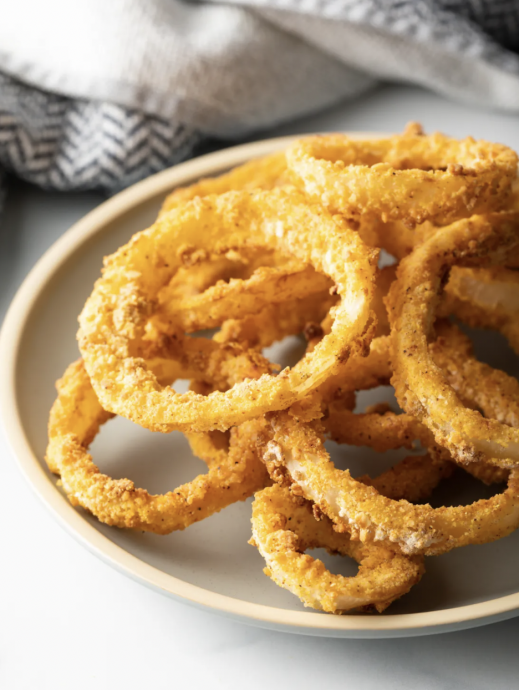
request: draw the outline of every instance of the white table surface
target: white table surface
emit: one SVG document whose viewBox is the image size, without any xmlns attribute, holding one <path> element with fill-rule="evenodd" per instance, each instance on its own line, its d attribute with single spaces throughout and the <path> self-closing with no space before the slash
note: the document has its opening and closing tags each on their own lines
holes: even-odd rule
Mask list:
<svg viewBox="0 0 519 690">
<path fill-rule="evenodd" d="M 267 631 L 236 623 L 166 598 L 123 577 L 83 549 L 55 523 L 22 479 L 5 441 L 0 434 L 0 526 L 0 688 L 4 690 L 89 689 L 104 690 L 183 687 L 196 688 L 254 688 L 309 687 L 394 690 L 446 688 L 516 688 L 519 683 L 519 619 L 459 633 L 412 639 L 351 641 L 313 638 Z M 519 117 L 454 104 L 415 88 L 389 86 L 373 91 L 357 101 L 269 133 L 264 136 L 319 130 L 361 130 L 398 131 L 411 119 L 421 121 L 428 130 L 437 129 L 453 135 L 481 137 L 503 142 L 519 150 Z M 103 200 L 101 194 L 49 194 L 22 183 L 11 184 L 5 213 L 0 222 L 0 320 L 19 283 L 46 248 L 75 221 Z"/>
</svg>

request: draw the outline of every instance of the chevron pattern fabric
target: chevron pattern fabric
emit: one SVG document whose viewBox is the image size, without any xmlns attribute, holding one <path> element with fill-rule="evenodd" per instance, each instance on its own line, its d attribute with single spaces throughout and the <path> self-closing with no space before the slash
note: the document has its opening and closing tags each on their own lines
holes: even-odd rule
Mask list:
<svg viewBox="0 0 519 690">
<path fill-rule="evenodd" d="M 458 15 L 466 19 L 471 23 L 479 27 L 499 44 L 509 50 L 519 52 L 519 3 L 515 0 L 436 0 L 437 5 L 442 9 Z"/>
<path fill-rule="evenodd" d="M 211 34 L 204 33 L 208 26 L 196 13 L 205 6 L 170 0 L 149 0 L 150 17 L 161 8 L 171 13 L 171 28 L 184 21 L 176 36 L 179 45 L 171 46 L 170 34 L 161 30 L 166 39 L 159 61 L 134 83 L 134 94 L 144 93 L 151 78 L 162 66 L 158 81 L 169 78 L 167 93 L 177 105 L 168 114 L 149 107 L 161 99 L 154 97 L 143 108 L 138 98 L 123 106 L 115 95 L 114 102 L 87 93 L 83 98 L 72 98 L 22 82 L 21 74 L 34 83 L 33 73 L 18 67 L 0 74 L 0 207 L 4 179 L 11 174 L 51 190 L 102 190 L 111 194 L 149 175 L 192 156 L 198 145 L 210 136 L 243 133 L 315 110 L 363 92 L 379 78 L 388 78 L 384 49 L 373 61 L 373 44 L 355 52 L 355 62 L 349 62 L 348 52 L 340 49 L 353 39 L 356 47 L 363 30 L 374 30 L 380 45 L 389 38 L 435 49 L 440 59 L 420 78 L 420 69 L 408 77 L 408 56 L 391 53 L 397 78 L 434 87 L 436 78 L 440 92 L 456 96 L 458 84 L 452 88 L 450 69 L 445 68 L 445 54 L 481 70 L 481 80 L 473 79 L 465 98 L 488 102 L 492 94 L 501 99 L 497 105 L 513 112 L 519 110 L 519 2 L 515 0 L 304 0 L 226 0 L 235 8 L 224 10 L 220 0 L 210 0 L 212 17 L 221 21 Z M 138 45 L 142 55 L 157 54 L 160 33 L 152 33 L 159 24 L 155 18 L 146 29 L 151 46 Z M 117 0 L 116 5 L 127 20 L 135 6 L 145 19 L 139 0 Z M 117 65 L 130 85 L 126 61 L 117 53 Z M 173 46 L 176 63 L 164 68 Z M 14 58 L 9 62 L 0 50 L 1 65 L 15 65 Z M 284 109 L 272 114 L 272 104 L 284 102 Z M 198 33 L 192 29 L 197 17 L 203 30 Z M 209 47 L 200 38 L 211 35 Z"/>
<path fill-rule="evenodd" d="M 173 123 L 110 103 L 72 99 L 44 92 L 22 84 L 0 73 L 0 169 L 47 189 L 62 190 L 100 190 L 113 193 L 149 175 L 186 159 L 201 140 L 201 135 L 180 124 Z"/>
</svg>

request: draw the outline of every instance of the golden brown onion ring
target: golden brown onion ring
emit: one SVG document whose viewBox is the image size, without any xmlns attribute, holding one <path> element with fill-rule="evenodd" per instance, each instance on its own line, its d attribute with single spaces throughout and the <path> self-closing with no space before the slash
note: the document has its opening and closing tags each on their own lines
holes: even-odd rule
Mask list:
<svg viewBox="0 0 519 690">
<path fill-rule="evenodd" d="M 385 223 L 378 218 L 364 217 L 359 224 L 359 231 L 366 244 L 383 249 L 399 260 L 410 254 L 412 250 L 437 231 L 438 227 L 427 221 L 414 228 L 410 228 L 400 221 L 389 221 Z M 502 209 L 502 213 L 516 212 L 519 220 L 519 178 L 515 177 L 510 195 Z M 505 257 L 507 267 L 515 268 L 519 266 L 519 249 Z M 494 219 L 499 223 L 499 213 L 493 213 L 490 217 L 490 222 Z M 457 269 L 462 273 L 467 269 Z"/>
<path fill-rule="evenodd" d="M 253 536 L 250 543 L 256 546 L 266 561 L 267 567 L 264 572 L 280 586 L 290 591 L 300 598 L 305 606 L 333 613 L 341 613 L 349 610 L 375 607 L 380 613 L 393 601 L 407 592 L 420 580 L 424 570 L 423 559 L 406 557 L 383 545 L 364 544 L 350 540 L 348 535 L 335 532 L 330 521 L 325 516 L 317 522 L 306 505 L 296 505 L 287 490 L 277 486 L 272 486 L 256 494 L 253 505 L 252 524 Z M 304 554 L 307 549 L 322 547 L 333 553 L 338 553 L 355 559 L 360 565 L 358 574 L 352 578 L 331 574 L 321 561 Z"/>
<path fill-rule="evenodd" d="M 252 160 L 233 169 L 229 172 L 214 178 L 205 178 L 187 187 L 182 187 L 175 190 L 166 198 L 160 211 L 159 218 L 171 210 L 197 197 L 202 197 L 214 194 L 221 194 L 229 191 L 270 189 L 288 182 L 285 152 L 281 151 L 261 158 Z"/>
<path fill-rule="evenodd" d="M 380 475 L 373 479 L 366 475 L 356 478 L 363 484 L 374 487 L 380 495 L 390 498 L 395 501 L 404 500 L 414 503 L 421 503 L 427 500 L 443 479 L 450 477 L 455 467 L 453 463 L 432 457 L 428 455 L 408 456 Z"/>
<path fill-rule="evenodd" d="M 359 232 L 366 243 L 370 246 L 380 248 L 399 260 L 411 253 L 415 247 L 422 243 L 426 238 L 436 231 L 438 227 L 427 221 L 413 228 L 409 228 L 401 221 L 392 221 L 384 222 L 379 219 L 370 219 L 360 223 L 359 228 Z"/>
<path fill-rule="evenodd" d="M 442 287 L 452 266 L 481 262 L 499 262 L 508 250 L 516 248 L 519 242 L 517 230 L 517 214 L 499 214 L 499 221 L 486 217 L 476 217 L 456 223 L 437 232 L 400 263 L 397 273 L 398 277 L 392 286 L 387 301 L 391 330 L 391 357 L 395 371 L 393 381 L 398 401 L 403 409 L 417 418 L 430 428 L 439 444 L 447 448 L 458 462 L 467 463 L 484 460 L 507 469 L 519 465 L 519 430 L 510 427 L 495 419 L 486 419 L 476 410 L 467 408 L 446 380 L 440 368 L 435 363 L 428 346 L 428 338 Z M 484 379 L 477 383 L 484 388 Z"/>
<path fill-rule="evenodd" d="M 247 247 L 239 252 L 231 250 L 223 255 L 210 256 L 205 252 L 199 252 L 197 256 L 185 251 L 182 255 L 184 264 L 175 274 L 169 283 L 160 290 L 157 296 L 158 304 L 186 299 L 198 295 L 220 281 L 228 282 L 232 278 L 245 279 L 250 278 L 257 268 L 268 266 L 278 266 L 286 263 L 287 258 L 282 256 L 277 252 L 259 250 L 253 247 Z"/>
<path fill-rule="evenodd" d="M 324 405 L 344 397 L 348 398 L 350 393 L 360 390 L 366 390 L 389 384 L 393 372 L 389 357 L 389 336 L 382 336 L 373 339 L 370 344 L 369 351 L 365 356 L 354 356 L 342 364 L 336 374 L 329 379 L 317 389 Z"/>
<path fill-rule="evenodd" d="M 335 443 L 357 446 L 368 446 L 377 452 L 385 452 L 392 449 L 401 448 L 414 449 L 417 441 L 424 447 L 434 446 L 434 438 L 430 431 L 413 416 L 405 414 L 399 414 L 389 411 L 383 414 L 371 413 L 356 413 L 347 409 L 343 405 L 329 404 L 327 414 L 323 422 L 327 434 Z"/>
<path fill-rule="evenodd" d="M 472 139 L 455 140 L 438 133 L 427 136 L 419 134 L 405 133 L 387 138 L 371 140 L 356 140 L 340 134 L 309 137 L 296 142 L 287 149 L 286 156 L 289 169 L 300 179 L 309 198 L 322 203 L 331 210 L 353 216 L 370 213 L 379 217 L 384 221 L 402 220 L 411 226 L 429 220 L 444 224 L 475 213 L 499 209 L 505 203 L 517 172 L 518 159 L 516 154 L 506 146 Z"/>
<path fill-rule="evenodd" d="M 274 409 L 284 409 L 311 392 L 337 371 L 341 362 L 357 349 L 363 348 L 372 328 L 370 310 L 377 256 L 343 220 L 307 203 L 299 194 L 274 189 L 270 192 L 238 192 L 195 200 L 168 214 L 149 229 L 134 236 L 131 241 L 106 260 L 103 277 L 99 279 L 80 316 L 79 345 L 93 386 L 103 407 L 153 430 L 168 431 L 175 429 L 190 431 L 223 430 Z M 208 396 L 200 396 L 192 392 L 180 394 L 160 384 L 141 354 L 146 325 L 153 313 L 156 294 L 169 281 L 181 265 L 178 248 L 187 245 L 218 250 L 251 245 L 281 250 L 312 266 L 333 281 L 340 299 L 335 309 L 332 328 L 315 349 L 291 369 L 287 368 L 276 377 L 266 374 L 257 380 L 241 382 L 224 392 L 217 391 Z"/>
<path fill-rule="evenodd" d="M 510 472 L 506 491 L 491 498 L 478 501 L 469 506 L 445 507 L 434 509 L 429 505 L 414 505 L 404 500 L 396 501 L 383 496 L 376 490 L 351 477 L 349 471 L 336 469 L 323 445 L 322 427 L 319 422 L 308 423 L 298 420 L 288 411 L 271 414 L 274 439 L 268 443 L 264 458 L 265 462 L 288 471 L 291 480 L 297 484 L 303 497 L 312 502 L 335 523 L 335 528 L 349 533 L 353 539 L 368 542 L 388 541 L 398 545 L 405 554 L 437 555 L 465 545 L 486 543 L 506 536 L 519 526 L 519 471 Z M 271 477 L 276 481 L 277 475 L 270 471 Z"/>
<path fill-rule="evenodd" d="M 404 413 L 399 414 L 389 411 L 382 414 L 372 413 L 355 413 L 342 406 L 332 405 L 328 408 L 327 415 L 323 422 L 327 435 L 336 442 L 356 446 L 369 446 L 378 453 L 399 448 L 414 449 L 417 442 L 434 453 L 434 463 L 441 472 L 449 466 L 449 453 L 436 446 L 432 433 L 415 418 Z M 482 462 L 462 465 L 464 470 L 487 485 L 506 482 L 510 471 Z M 416 486 L 419 491 L 422 483 L 417 481 Z M 419 499 L 408 499 L 414 501 Z"/>
<path fill-rule="evenodd" d="M 389 359 L 389 337 L 380 337 L 373 340 L 370 347 L 370 352 L 366 357 L 353 359 L 347 362 L 340 376 L 332 378 L 323 389 L 323 401 L 326 411 L 323 423 L 327 433 L 334 441 L 351 445 L 369 446 L 378 452 L 404 447 L 411 450 L 417 440 L 423 447 L 430 449 L 436 457 L 450 457 L 448 452 L 438 447 L 431 431 L 416 418 L 408 414 L 394 414 L 393 412 L 354 414 L 355 396 L 349 393 L 388 384 L 392 371 Z M 446 322 L 437 322 L 436 327 L 437 338 L 429 347 L 434 361 L 442 370 L 443 374 L 465 405 L 479 409 L 487 416 L 519 428 L 519 385 L 515 379 L 478 361 L 473 357 L 471 340 L 455 326 Z M 463 469 L 485 483 L 490 484 L 506 482 L 509 470 L 482 462 L 463 465 Z M 480 385 L 481 380 L 487 381 L 485 386 Z"/>
<path fill-rule="evenodd" d="M 224 256 L 180 268 L 168 285 L 161 290 L 158 295 L 159 304 L 170 301 L 177 301 L 195 296 L 200 294 L 220 280 L 226 281 L 236 277 L 249 277 L 248 262 L 228 258 Z"/>
<path fill-rule="evenodd" d="M 266 484 L 268 477 L 264 466 L 259 459 L 255 438 L 262 435 L 265 423 L 261 420 L 252 421 L 231 432 L 228 448 L 224 446 L 214 434 L 197 434 L 189 437 L 193 450 L 208 464 L 208 473 L 163 495 L 150 495 L 146 490 L 137 488 L 129 479 L 114 479 L 100 472 L 87 450 L 102 425 L 113 416 L 101 407 L 80 359 L 69 367 L 58 384 L 58 396 L 51 411 L 49 426 L 49 442 L 46 458 L 50 469 L 60 475 L 64 490 L 73 505 L 80 505 L 108 525 L 163 534 L 182 529 L 209 516 L 234 502 L 245 499 Z"/>
<path fill-rule="evenodd" d="M 200 380 L 211 383 L 215 390 L 225 391 L 230 387 L 246 379 L 257 379 L 264 374 L 274 372 L 278 367 L 272 364 L 255 349 L 246 349 L 241 343 L 235 342 L 220 343 L 204 338 L 190 337 L 179 334 L 164 334 L 151 332 L 152 339 L 143 341 L 141 350 L 146 367 L 153 373 L 160 385 L 168 385 L 176 378 Z"/>
</svg>

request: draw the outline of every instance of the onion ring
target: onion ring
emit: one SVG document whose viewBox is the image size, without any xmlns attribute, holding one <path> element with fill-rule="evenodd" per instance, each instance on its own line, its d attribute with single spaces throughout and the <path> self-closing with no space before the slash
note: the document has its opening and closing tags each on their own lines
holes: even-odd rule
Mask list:
<svg viewBox="0 0 519 690">
<path fill-rule="evenodd" d="M 519 354 L 519 273 L 509 267 L 517 264 L 518 250 L 505 259 L 507 267 L 497 266 L 490 268 L 463 268 L 455 265 L 452 269 L 437 312 L 438 316 L 447 317 L 452 314 L 469 326 L 499 331 L 505 336 L 513 349 Z M 440 229 L 427 222 L 412 231 L 399 222 L 379 223 L 364 223 L 359 230 L 362 238 L 370 246 L 383 249 L 400 260 L 408 255 L 419 245 Z M 374 310 L 377 316 L 377 335 L 388 334 L 387 312 L 380 307 L 380 296 L 383 291 L 377 290 L 375 295 Z M 381 288 L 388 288 L 393 279 L 396 265 L 384 267 L 379 275 Z M 517 229 L 519 233 L 519 213 L 516 212 Z M 497 213 L 490 218 L 499 219 L 501 214 Z"/>
<path fill-rule="evenodd" d="M 335 523 L 335 530 L 349 532 L 354 540 L 364 542 L 387 541 L 397 544 L 405 554 L 437 555 L 468 544 L 485 543 L 504 537 L 519 526 L 519 470 L 510 472 L 506 491 L 491 498 L 478 501 L 469 506 L 445 507 L 434 509 L 429 505 L 414 505 L 404 500 L 394 501 L 383 496 L 374 489 L 351 477 L 349 471 L 335 468 L 324 447 L 320 422 L 306 423 L 294 418 L 289 411 L 272 413 L 271 420 L 275 437 L 268 444 L 264 456 L 264 461 L 285 468 L 305 498 L 313 503 Z"/>
<path fill-rule="evenodd" d="M 299 442 L 299 453 L 295 462 L 291 439 L 293 434 L 285 429 L 291 418 L 300 414 L 293 409 L 282 416 L 282 423 L 274 421 L 274 425 L 284 429 L 264 457 L 271 478 L 286 485 L 286 469 L 297 493 L 310 500 L 318 496 L 317 506 L 337 523 L 340 529 L 352 530 L 352 523 L 360 537 L 370 541 L 387 537 L 392 525 L 401 522 L 400 532 L 391 535 L 400 546 L 411 553 L 416 549 L 430 555 L 470 543 L 475 539 L 480 543 L 503 536 L 519 525 L 519 501 L 517 480 L 502 469 L 480 463 L 463 466 L 466 470 L 487 484 L 508 481 L 509 485 L 506 493 L 468 507 L 442 508 L 437 513 L 429 506 L 385 505 L 380 496 L 369 496 L 348 473 L 344 474 L 334 468 L 314 431 L 304 428 L 300 435 L 306 443 Z M 327 382 L 326 413 L 322 423 L 326 432 L 335 440 L 353 445 L 368 445 L 380 452 L 392 448 L 411 447 L 415 438 L 428 448 L 435 445 L 431 432 L 411 415 L 373 414 L 356 415 L 351 410 L 354 404 L 347 397 L 348 385 L 356 390 L 377 386 L 391 375 L 388 360 L 389 338 L 381 337 L 372 341 L 371 350 L 367 357 L 352 359 L 347 362 L 338 382 L 341 387 L 339 397 L 333 394 L 332 380 Z M 439 323 L 436 327 L 440 337 L 430 347 L 432 357 L 445 373 L 446 379 L 467 402 L 479 406 L 486 415 L 495 417 L 505 423 L 519 425 L 519 383 L 514 379 L 477 361 L 471 355 L 470 340 L 451 324 Z M 348 521 L 341 517 L 337 486 L 342 486 L 342 494 L 360 492 L 363 512 L 356 512 L 346 501 Z M 447 471 L 446 457 L 433 447 L 435 471 L 439 473 Z M 409 527 L 414 524 L 427 528 L 429 533 L 413 535 Z M 470 522 L 477 515 L 477 530 Z M 481 380 L 489 381 L 485 387 L 480 385 Z M 350 409 L 344 406 L 343 399 L 348 401 Z M 418 470 L 425 465 L 419 459 Z M 279 420 L 281 415 L 273 415 L 273 420 Z M 303 472 L 300 466 L 302 461 L 306 465 Z M 384 508 L 390 512 L 384 519 Z M 402 544 L 404 534 L 409 539 Z M 419 547 L 412 542 L 418 539 Z M 415 458 L 406 460 L 413 464 Z"/>
<path fill-rule="evenodd" d="M 301 181 L 311 201 L 319 201 L 332 211 L 352 216 L 369 213 L 379 216 L 383 221 L 402 220 L 411 226 L 429 220 L 442 224 L 483 211 L 498 210 L 506 200 L 517 172 L 518 161 L 517 154 L 507 147 L 469 138 L 459 141 L 438 133 L 427 136 L 410 132 L 384 139 L 370 140 L 356 140 L 340 134 L 310 137 L 298 141 L 287 149 L 286 156 L 289 168 Z"/>
<path fill-rule="evenodd" d="M 220 343 L 204 338 L 191 338 L 178 334 L 165 334 L 153 332 L 153 340 L 143 341 L 141 350 L 145 365 L 157 379 L 159 385 L 169 385 L 175 378 L 194 379 L 211 383 L 215 390 L 226 391 L 235 384 L 247 379 L 256 379 L 275 370 L 277 366 L 272 364 L 255 349 L 245 349 L 241 343 L 234 342 Z"/>
<path fill-rule="evenodd" d="M 343 407 L 331 405 L 328 409 L 326 418 L 323 422 L 327 435 L 338 444 L 344 443 L 353 446 L 369 446 L 378 453 L 400 448 L 414 449 L 416 441 L 434 454 L 435 465 L 442 471 L 448 466 L 448 461 L 443 458 L 451 456 L 436 445 L 430 431 L 415 418 L 404 413 L 399 414 L 389 411 L 382 414 L 372 413 L 355 413 Z M 509 470 L 480 462 L 461 466 L 464 470 L 487 485 L 502 483 L 508 480 Z M 416 485 L 419 492 L 423 484 L 417 480 Z M 416 455 L 407 459 L 411 462 Z M 416 502 L 420 499 L 407 499 Z"/>
<path fill-rule="evenodd" d="M 71 503 L 87 509 L 103 523 L 114 526 L 163 534 L 184 529 L 235 502 L 246 498 L 265 486 L 268 476 L 257 452 L 255 438 L 261 434 L 265 424 L 262 420 L 251 421 L 231 431 L 229 447 L 223 447 L 211 433 L 188 436 L 193 451 L 208 464 L 208 473 L 163 495 L 150 495 L 146 490 L 137 488 L 129 479 L 115 480 L 100 472 L 88 452 L 88 447 L 98 433 L 100 426 L 114 416 L 101 408 L 81 359 L 68 367 L 63 377 L 58 383 L 58 396 L 51 411 L 49 426 L 49 442 L 46 458 L 50 469 L 60 475 L 63 487 Z"/>
<path fill-rule="evenodd" d="M 377 252 L 369 249 L 346 223 L 319 208 L 310 206 L 297 194 L 275 189 L 271 192 L 238 192 L 196 200 L 176 211 L 172 211 L 148 230 L 138 234 L 125 246 L 105 261 L 104 275 L 98 281 L 80 316 L 79 345 L 93 386 L 103 407 L 153 430 L 207 431 L 214 429 L 224 430 L 272 410 L 286 408 L 322 384 L 353 351 L 363 347 L 371 328 L 370 308 Z M 206 397 L 190 392 L 182 394 L 161 386 L 139 352 L 146 324 L 153 313 L 153 299 L 162 286 L 170 281 L 181 261 L 175 249 L 187 242 L 221 250 L 225 247 L 257 246 L 282 250 L 313 266 L 335 282 L 340 301 L 334 309 L 334 322 L 330 333 L 292 369 L 287 368 L 276 377 L 267 374 L 254 381 L 242 381 L 226 392 L 217 391 Z"/>
<path fill-rule="evenodd" d="M 449 270 L 453 265 L 499 261 L 508 250 L 516 248 L 519 241 L 516 214 L 499 214 L 499 221 L 488 217 L 476 217 L 467 221 L 461 221 L 437 232 L 400 263 L 397 273 L 398 278 L 392 285 L 387 301 L 391 330 L 391 356 L 395 372 L 392 380 L 398 401 L 404 410 L 416 417 L 432 430 L 438 444 L 447 448 L 458 462 L 467 463 L 483 460 L 502 467 L 509 468 L 519 465 L 519 430 L 506 426 L 498 420 L 485 418 L 477 411 L 466 407 L 446 381 L 441 370 L 434 362 L 428 347 L 427 339 L 441 289 Z"/>
<path fill-rule="evenodd" d="M 179 269 L 172 280 L 158 295 L 159 302 L 176 301 L 189 298 L 200 294 L 220 280 L 226 281 L 232 278 L 243 277 L 243 273 L 247 270 L 247 278 L 249 273 L 246 261 L 236 260 L 223 256 L 207 261 L 199 262 L 194 265 L 188 265 Z"/>
<path fill-rule="evenodd" d="M 433 491 L 444 478 L 450 477 L 454 468 L 454 464 L 443 460 L 438 461 L 427 454 L 418 456 L 408 456 L 385 472 L 373 479 L 366 475 L 357 478 L 358 481 L 377 490 L 379 494 L 395 501 L 404 500 L 414 503 L 421 503 L 428 499 Z"/>
<path fill-rule="evenodd" d="M 375 607 L 381 613 L 392 601 L 406 593 L 420 580 L 424 570 L 422 559 L 405 557 L 382 545 L 368 545 L 352 541 L 347 535 L 335 533 L 330 522 L 326 518 L 316 521 L 306 506 L 296 505 L 291 499 L 288 491 L 278 486 L 273 486 L 257 493 L 253 505 L 252 526 L 253 536 L 250 543 L 256 546 L 266 561 L 267 567 L 264 572 L 282 587 L 292 592 L 301 599 L 305 606 L 333 613 L 339 613 L 354 609 Z M 355 559 L 361 565 L 355 578 L 331 574 L 321 562 L 304 553 L 307 549 L 323 547 L 332 552 L 337 552 Z"/>
<path fill-rule="evenodd" d="M 365 390 L 389 383 L 392 372 L 389 359 L 390 340 L 387 336 L 372 340 L 369 354 L 361 359 L 348 361 L 339 377 L 333 377 L 322 391 L 326 412 L 323 422 L 327 434 L 336 442 L 351 445 L 367 445 L 380 452 L 403 447 L 412 449 L 416 441 L 433 453 L 435 457 L 451 457 L 449 453 L 437 446 L 432 432 L 413 416 L 405 413 L 396 414 L 392 412 L 357 414 L 353 412 L 355 401 L 354 391 Z M 473 355 L 471 342 L 459 329 L 447 322 L 440 322 L 436 324 L 437 339 L 428 346 L 434 361 L 441 369 L 446 379 L 467 406 L 481 409 L 485 416 L 496 419 L 512 426 L 519 426 L 519 385 L 515 379 L 478 361 Z M 463 464 L 463 469 L 487 485 L 506 482 L 508 478 L 508 470 L 483 462 Z M 487 381 L 485 386 L 479 385 L 481 380 Z"/>
<path fill-rule="evenodd" d="M 166 197 L 159 214 L 159 218 L 170 211 L 195 198 L 232 191 L 244 190 L 249 191 L 261 189 L 271 189 L 287 181 L 287 170 L 285 152 L 281 151 L 261 158 L 252 160 L 233 169 L 229 172 L 214 178 L 205 178 L 187 187 L 178 188 Z"/>
<path fill-rule="evenodd" d="M 389 411 L 383 414 L 371 413 L 356 413 L 341 406 L 331 404 L 328 408 L 326 418 L 323 422 L 327 434 L 333 441 L 354 446 L 369 446 L 375 451 L 381 453 L 392 449 L 401 448 L 413 449 L 417 440 L 424 448 L 434 444 L 434 438 L 429 430 L 411 415 L 399 414 Z"/>
<path fill-rule="evenodd" d="M 383 222 L 378 218 L 362 217 L 359 227 L 359 231 L 363 239 L 369 246 L 376 247 L 384 250 L 399 260 L 411 253 L 415 247 L 422 243 L 437 231 L 438 227 L 427 221 L 414 228 L 410 228 L 400 221 L 393 221 Z M 510 195 L 501 211 L 505 213 L 515 212 L 519 223 L 519 178 L 515 177 Z M 505 257 L 506 267 L 515 268 L 519 267 L 519 249 Z M 499 220 L 499 213 L 493 213 L 490 219 Z M 467 269 L 457 269 L 462 272 Z"/>
</svg>

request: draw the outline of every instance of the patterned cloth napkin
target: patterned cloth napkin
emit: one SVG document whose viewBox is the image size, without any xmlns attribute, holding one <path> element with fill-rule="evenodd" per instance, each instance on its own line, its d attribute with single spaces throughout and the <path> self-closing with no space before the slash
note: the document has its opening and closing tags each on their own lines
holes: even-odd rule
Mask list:
<svg viewBox="0 0 519 690">
<path fill-rule="evenodd" d="M 225 4 L 216 0 L 205 3 L 169 0 L 16 0 L 0 10 L 0 174 L 11 173 L 48 189 L 100 189 L 110 193 L 191 156 L 200 143 L 210 138 L 233 140 L 358 95 L 381 80 L 420 84 L 454 99 L 515 112 L 519 111 L 519 3 L 514 0 L 228 0 Z"/>
</svg>

